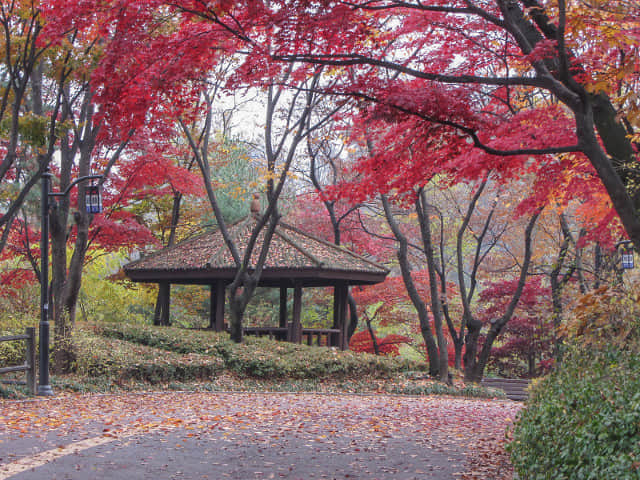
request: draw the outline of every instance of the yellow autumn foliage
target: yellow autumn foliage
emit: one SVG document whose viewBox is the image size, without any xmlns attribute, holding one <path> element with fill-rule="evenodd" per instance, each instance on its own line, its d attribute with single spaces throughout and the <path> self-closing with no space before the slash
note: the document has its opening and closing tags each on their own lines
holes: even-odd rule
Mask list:
<svg viewBox="0 0 640 480">
<path fill-rule="evenodd" d="M 635 285 L 627 290 L 607 285 L 585 294 L 580 297 L 568 317 L 569 321 L 563 326 L 560 333 L 569 339 L 585 347 L 601 348 L 611 346 L 622 349 L 640 350 L 640 286 Z"/>
</svg>

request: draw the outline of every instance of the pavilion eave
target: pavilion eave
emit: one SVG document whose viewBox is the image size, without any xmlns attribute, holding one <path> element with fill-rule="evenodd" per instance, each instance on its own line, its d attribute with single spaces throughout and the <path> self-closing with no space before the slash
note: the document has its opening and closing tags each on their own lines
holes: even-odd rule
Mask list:
<svg viewBox="0 0 640 480">
<path fill-rule="evenodd" d="M 373 273 L 369 272 L 360 272 L 319 269 L 270 269 L 262 271 L 259 286 L 287 286 L 292 287 L 296 284 L 306 287 L 334 286 L 338 283 L 344 283 L 348 285 L 368 285 L 383 282 L 388 272 Z M 218 269 L 214 272 L 207 270 L 146 270 L 139 269 L 127 272 L 127 276 L 134 282 L 156 283 L 168 281 L 174 284 L 194 284 L 209 285 L 221 281 L 225 283 L 231 283 L 236 273 L 235 269 Z"/>
</svg>

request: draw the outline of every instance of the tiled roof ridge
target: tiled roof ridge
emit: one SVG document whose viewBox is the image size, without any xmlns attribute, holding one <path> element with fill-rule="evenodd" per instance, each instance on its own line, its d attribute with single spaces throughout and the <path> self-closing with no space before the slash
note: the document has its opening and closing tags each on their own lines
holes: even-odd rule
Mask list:
<svg viewBox="0 0 640 480">
<path fill-rule="evenodd" d="M 229 250 L 229 248 L 220 229 L 218 223 L 208 232 L 212 235 L 219 235 L 221 240 L 220 244 L 213 254 L 211 254 L 207 262 L 207 266 L 211 266 L 216 258 L 219 258 L 224 250 Z M 233 242 L 238 245 L 239 241 L 238 237 L 239 233 L 238 231 L 247 226 L 252 221 L 252 217 L 249 215 L 237 221 L 227 225 L 227 230 Z"/>
<path fill-rule="evenodd" d="M 305 236 L 326 246 L 342 253 L 346 253 L 354 257 L 375 267 L 385 271 L 389 272 L 390 270 L 384 266 L 352 251 L 343 247 L 327 241 L 323 239 L 310 234 L 299 229 L 298 228 L 281 221 L 278 225 L 297 233 L 303 236 Z"/>
<path fill-rule="evenodd" d="M 302 246 L 297 243 L 297 242 L 276 227 L 275 231 L 274 233 L 284 240 L 284 241 L 288 243 L 305 256 L 310 259 L 314 263 L 315 263 L 317 267 L 322 267 L 324 264 L 324 262 L 308 251 Z M 277 225 L 280 226 L 281 224 Z"/>
</svg>

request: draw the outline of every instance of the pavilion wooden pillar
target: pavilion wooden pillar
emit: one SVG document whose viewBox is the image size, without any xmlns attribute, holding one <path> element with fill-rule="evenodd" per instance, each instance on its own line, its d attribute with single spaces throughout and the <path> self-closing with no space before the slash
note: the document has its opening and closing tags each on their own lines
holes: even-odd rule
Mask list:
<svg viewBox="0 0 640 480">
<path fill-rule="evenodd" d="M 224 331 L 224 318 L 225 296 L 226 286 L 223 281 L 217 280 L 215 283 L 210 285 L 210 322 L 209 327 L 217 332 Z"/>
<path fill-rule="evenodd" d="M 294 286 L 294 290 L 293 307 L 292 318 L 291 341 L 295 343 L 302 343 L 302 327 L 301 322 L 302 300 L 302 287 L 298 282 Z"/>
<path fill-rule="evenodd" d="M 333 328 L 339 329 L 340 331 L 338 335 L 338 346 L 341 350 L 345 350 L 348 348 L 347 321 L 347 308 L 348 286 L 346 283 L 337 283 L 334 288 L 334 315 Z"/>
<path fill-rule="evenodd" d="M 288 289 L 285 287 L 280 287 L 280 297 L 279 320 L 279 328 L 287 328 L 287 301 Z"/>
</svg>

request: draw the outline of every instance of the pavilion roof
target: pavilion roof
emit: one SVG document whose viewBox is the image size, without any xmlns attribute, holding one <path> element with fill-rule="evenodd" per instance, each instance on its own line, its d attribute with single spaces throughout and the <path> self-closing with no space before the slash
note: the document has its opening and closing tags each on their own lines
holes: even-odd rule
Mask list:
<svg viewBox="0 0 640 480">
<path fill-rule="evenodd" d="M 265 265 L 261 277 L 261 285 L 286 285 L 297 281 L 306 285 L 332 285 L 338 282 L 353 284 L 368 284 L 382 282 L 389 272 L 384 266 L 346 249 L 308 234 L 290 225 L 280 222 L 273 235 Z M 152 282 L 167 281 L 174 283 L 196 283 L 207 284 L 217 280 L 232 281 L 236 270 L 235 264 L 219 230 L 215 229 L 146 256 L 125 266 L 123 271 L 134 281 Z M 245 248 L 256 222 L 250 217 L 229 227 L 229 233 L 242 253 Z M 252 265 L 256 264 L 263 236 L 261 232 L 252 257 Z"/>
</svg>

